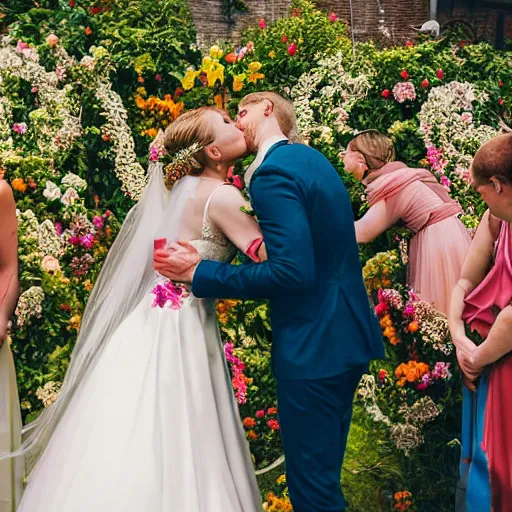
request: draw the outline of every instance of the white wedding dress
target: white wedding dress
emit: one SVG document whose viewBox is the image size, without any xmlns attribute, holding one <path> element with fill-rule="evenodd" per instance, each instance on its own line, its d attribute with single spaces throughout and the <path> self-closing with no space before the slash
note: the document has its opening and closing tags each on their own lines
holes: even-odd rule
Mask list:
<svg viewBox="0 0 512 512">
<path fill-rule="evenodd" d="M 19 512 L 261 512 L 261 501 L 249 450 L 233 393 L 215 315 L 214 301 L 199 300 L 192 296 L 178 298 L 175 307 L 153 307 L 155 285 L 167 282 L 157 273 L 142 300 L 117 328 L 91 370 L 78 387 L 57 426 L 42 456 L 32 472 L 20 506 Z M 208 207 L 217 187 L 205 204 L 201 238 L 192 242 L 203 258 L 230 262 L 236 250 L 223 233 L 208 221 Z"/>
</svg>

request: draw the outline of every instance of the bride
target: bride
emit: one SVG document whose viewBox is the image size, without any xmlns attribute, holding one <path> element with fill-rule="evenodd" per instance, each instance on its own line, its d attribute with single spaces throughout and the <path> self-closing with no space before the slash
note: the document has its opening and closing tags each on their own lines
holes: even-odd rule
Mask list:
<svg viewBox="0 0 512 512">
<path fill-rule="evenodd" d="M 209 106 L 182 114 L 167 130 L 163 140 L 168 155 L 176 155 L 166 170 L 167 184 L 174 183 L 169 194 L 164 184 L 161 162 L 152 164 L 148 184 L 139 203 L 131 210 L 110 252 L 85 311 L 79 336 L 59 398 L 37 419 L 17 456 L 24 455 L 31 472 L 19 512 L 261 512 L 261 501 L 248 448 L 231 387 L 212 302 L 195 298 L 184 285 L 173 283 L 153 271 L 153 244 L 189 241 L 204 258 L 231 261 L 238 247 L 258 261 L 258 246 L 264 254 L 261 233 L 255 219 L 239 210 L 245 201 L 238 189 L 225 183 L 229 166 L 246 152 L 245 138 L 225 113 Z"/>
</svg>

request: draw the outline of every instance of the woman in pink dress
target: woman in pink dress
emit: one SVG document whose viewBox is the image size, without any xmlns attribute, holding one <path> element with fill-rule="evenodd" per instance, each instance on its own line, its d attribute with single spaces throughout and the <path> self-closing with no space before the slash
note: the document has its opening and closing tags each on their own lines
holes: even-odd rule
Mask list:
<svg viewBox="0 0 512 512">
<path fill-rule="evenodd" d="M 495 138 L 482 146 L 475 156 L 472 166 L 474 186 L 489 207 L 478 228 L 464 264 L 460 280 L 454 290 L 449 320 L 452 338 L 456 347 L 459 364 L 467 379 L 477 382 L 464 392 L 463 413 L 461 478 L 466 482 L 466 495 L 460 509 L 469 512 L 509 512 L 512 506 L 512 409 L 510 405 L 510 391 L 512 384 L 512 160 L 512 133 Z M 485 340 L 477 347 L 465 334 L 465 322 Z"/>
<path fill-rule="evenodd" d="M 366 185 L 370 209 L 355 225 L 358 243 L 369 243 L 393 225 L 401 222 L 415 234 L 410 243 L 408 277 L 408 283 L 421 298 L 431 303 L 442 313 L 448 313 L 452 290 L 460 275 L 461 268 L 470 243 L 470 235 L 458 217 L 462 210 L 460 206 L 426 169 L 413 169 L 396 160 L 392 140 L 375 130 L 368 130 L 357 135 L 349 144 L 344 156 L 344 169 Z"/>
<path fill-rule="evenodd" d="M 21 418 L 13 359 L 10 347 L 7 338 L 10 325 L 10 318 L 16 306 L 18 295 L 17 224 L 15 204 L 12 191 L 7 182 L 0 178 L 0 453 L 17 449 L 21 442 Z M 22 490 L 22 460 L 0 460 L 0 512 L 13 512 L 19 502 Z"/>
</svg>

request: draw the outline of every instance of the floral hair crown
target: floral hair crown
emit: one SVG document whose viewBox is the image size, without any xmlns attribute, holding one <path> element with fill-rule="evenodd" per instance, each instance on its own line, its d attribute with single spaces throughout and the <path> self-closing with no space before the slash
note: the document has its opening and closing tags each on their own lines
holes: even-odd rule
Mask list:
<svg viewBox="0 0 512 512">
<path fill-rule="evenodd" d="M 165 180 L 168 187 L 172 187 L 176 182 L 185 176 L 199 170 L 201 166 L 195 157 L 205 146 L 196 142 L 184 148 L 173 155 L 169 155 L 166 151 L 163 145 L 163 132 L 160 132 L 151 145 L 150 150 L 150 160 L 154 162 L 161 161 L 164 165 Z"/>
</svg>

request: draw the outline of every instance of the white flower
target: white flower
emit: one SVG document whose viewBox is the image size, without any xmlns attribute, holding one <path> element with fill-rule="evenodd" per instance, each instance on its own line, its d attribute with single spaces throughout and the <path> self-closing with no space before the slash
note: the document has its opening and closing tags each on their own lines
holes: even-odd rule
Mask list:
<svg viewBox="0 0 512 512">
<path fill-rule="evenodd" d="M 51 220 L 47 219 L 39 225 L 38 230 L 38 244 L 40 252 L 45 255 L 57 256 L 61 254 L 61 243 L 56 231 L 55 227 Z"/>
<path fill-rule="evenodd" d="M 45 272 L 50 273 L 55 273 L 60 271 L 61 269 L 59 262 L 55 257 L 50 255 L 46 255 L 43 259 L 41 263 L 41 267 Z"/>
<path fill-rule="evenodd" d="M 56 184 L 49 180 L 47 180 L 45 189 L 43 192 L 43 196 L 49 200 L 50 201 L 52 201 L 58 199 L 62 196 L 62 193 L 60 189 Z"/>
<path fill-rule="evenodd" d="M 22 328 L 25 323 L 32 317 L 40 318 L 42 311 L 42 304 L 45 297 L 43 289 L 37 286 L 33 286 L 24 292 L 20 297 L 15 313 L 18 318 L 17 323 L 18 327 Z"/>
<path fill-rule="evenodd" d="M 74 205 L 75 201 L 79 199 L 79 197 L 78 193 L 74 188 L 70 187 L 65 192 L 63 196 L 61 197 L 61 201 L 64 205 L 69 206 Z"/>
<path fill-rule="evenodd" d="M 65 185 L 69 187 L 72 187 L 79 190 L 85 190 L 87 187 L 87 182 L 74 173 L 68 172 L 68 173 L 61 181 L 62 185 Z"/>
</svg>

